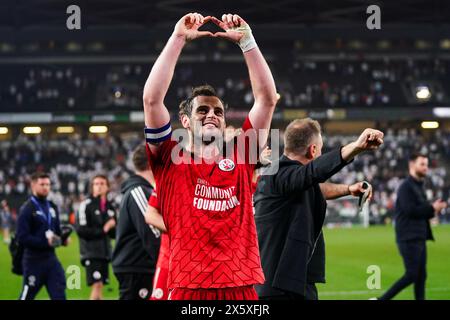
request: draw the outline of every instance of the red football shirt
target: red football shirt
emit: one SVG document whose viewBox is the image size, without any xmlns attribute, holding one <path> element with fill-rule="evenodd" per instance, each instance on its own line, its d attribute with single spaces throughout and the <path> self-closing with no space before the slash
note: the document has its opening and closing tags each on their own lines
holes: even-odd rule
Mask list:
<svg viewBox="0 0 450 320">
<path fill-rule="evenodd" d="M 171 140 L 166 140 L 159 147 L 157 153 L 153 153 L 147 148 L 151 165 L 158 187 L 158 199 L 164 221 L 168 231 L 170 247 L 168 288 L 220 288 L 244 286 L 264 283 L 264 278 L 260 258 L 252 205 L 252 187 L 251 182 L 254 164 L 250 164 L 247 157 L 243 164 L 238 159 L 238 154 L 243 148 L 237 142 L 228 157 L 212 164 L 204 163 L 173 163 L 171 153 L 177 143 Z M 243 133 L 252 128 L 251 123 L 247 117 L 242 129 Z M 244 143 L 246 155 L 249 151 L 249 143 Z M 182 157 L 192 157 L 185 152 Z"/>
<path fill-rule="evenodd" d="M 160 247 L 155 273 L 153 280 L 153 289 L 152 294 L 150 300 L 167 300 L 169 291 L 167 285 L 168 274 L 169 260 L 169 239 L 167 233 L 162 233 Z M 158 202 L 156 190 L 154 189 L 148 201 L 149 205 L 160 211 L 159 202 Z"/>
<path fill-rule="evenodd" d="M 167 234 L 168 233 L 162 233 L 161 236 L 161 240 L 159 253 L 157 263 L 157 267 L 164 269 L 168 269 L 169 261 L 169 238 Z M 150 197 L 148 202 L 150 206 L 154 207 L 156 209 L 160 212 L 161 210 L 158 200 L 156 190 L 154 189 Z"/>
</svg>

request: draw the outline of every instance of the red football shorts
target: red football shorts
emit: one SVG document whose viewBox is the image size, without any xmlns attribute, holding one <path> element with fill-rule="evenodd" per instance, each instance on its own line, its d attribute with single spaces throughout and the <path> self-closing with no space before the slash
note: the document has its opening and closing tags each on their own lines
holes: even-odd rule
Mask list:
<svg viewBox="0 0 450 320">
<path fill-rule="evenodd" d="M 202 288 L 198 289 L 178 288 L 171 289 L 169 295 L 168 300 L 258 300 L 258 296 L 253 286 L 245 286 L 241 287 L 220 288 L 204 289 Z"/>
<path fill-rule="evenodd" d="M 167 286 L 168 274 L 169 270 L 167 268 L 163 268 L 157 267 L 156 270 L 153 282 L 153 289 L 152 294 L 150 298 L 150 300 L 167 300 L 168 298 L 168 290 Z"/>
</svg>

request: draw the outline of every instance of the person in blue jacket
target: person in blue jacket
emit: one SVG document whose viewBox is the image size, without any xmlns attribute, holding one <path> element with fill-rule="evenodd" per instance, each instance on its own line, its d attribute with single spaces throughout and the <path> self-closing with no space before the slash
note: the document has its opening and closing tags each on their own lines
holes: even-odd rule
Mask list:
<svg viewBox="0 0 450 320">
<path fill-rule="evenodd" d="M 59 215 L 56 205 L 47 199 L 51 186 L 50 178 L 48 174 L 44 173 L 34 173 L 31 178 L 31 184 L 32 196 L 21 206 L 18 218 L 17 231 L 16 233 L 19 244 L 23 246 L 24 250 L 22 261 L 23 271 L 23 285 L 19 300 L 33 300 L 43 286 L 45 286 L 49 295 L 52 300 L 66 300 L 65 289 L 66 283 L 64 270 L 55 253 L 55 248 L 62 245 Z"/>
</svg>

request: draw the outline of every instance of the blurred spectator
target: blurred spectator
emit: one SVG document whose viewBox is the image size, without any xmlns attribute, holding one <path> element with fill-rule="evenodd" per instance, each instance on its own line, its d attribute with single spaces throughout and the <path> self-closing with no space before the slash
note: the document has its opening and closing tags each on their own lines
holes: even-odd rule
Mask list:
<svg viewBox="0 0 450 320">
<path fill-rule="evenodd" d="M 3 234 L 3 241 L 6 245 L 11 243 L 10 233 L 12 218 L 11 212 L 9 208 L 8 204 L 6 200 L 2 200 L 1 202 L 0 213 L 0 220 L 2 228 Z"/>
<path fill-rule="evenodd" d="M 300 59 L 279 50 L 271 53 L 271 65 L 281 98 L 278 104 L 279 108 L 375 107 L 407 106 L 416 104 L 414 86 L 425 81 L 430 88 L 432 94 L 429 100 L 420 102 L 433 104 L 449 102 L 450 93 L 445 85 L 450 79 L 450 62 L 445 60 L 412 60 L 407 58 L 391 60 L 385 56 L 372 60 L 366 60 L 362 57 L 343 60 L 330 58 L 326 60 Z M 142 70 L 149 70 L 151 66 L 147 64 L 134 63 L 98 64 L 80 64 L 59 64 L 38 66 L 22 65 L 12 65 L 2 66 L 2 72 L 11 76 L 0 79 L 0 101 L 3 111 L 17 112 L 22 111 L 89 110 L 93 108 L 111 111 L 135 109 L 142 110 L 142 88 L 147 76 Z M 181 61 L 175 71 L 174 78 L 165 104 L 175 112 L 180 101 L 188 95 L 192 85 L 203 85 L 205 81 L 215 87 L 219 95 L 233 108 L 239 109 L 249 107 L 254 101 L 247 72 L 241 68 L 242 60 L 230 59 L 232 52 L 226 54 L 212 54 L 215 70 L 213 74 L 199 63 Z"/>
</svg>

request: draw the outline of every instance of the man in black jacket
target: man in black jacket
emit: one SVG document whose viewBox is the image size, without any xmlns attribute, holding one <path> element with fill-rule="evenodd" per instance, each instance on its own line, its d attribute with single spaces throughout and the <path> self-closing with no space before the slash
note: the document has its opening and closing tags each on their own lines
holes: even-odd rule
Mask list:
<svg viewBox="0 0 450 320">
<path fill-rule="evenodd" d="M 119 282 L 120 300 L 150 299 L 152 291 L 153 278 L 159 251 L 161 234 L 159 230 L 152 226 L 147 225 L 145 221 L 144 215 L 148 206 L 148 200 L 152 192 L 154 184 L 154 178 L 148 162 L 145 145 L 140 145 L 134 152 L 132 158 L 136 173 L 123 183 L 122 188 L 122 192 L 123 196 L 121 204 L 116 237 L 116 245 L 114 250 L 112 263 L 114 272 Z"/>
<path fill-rule="evenodd" d="M 426 240 L 434 240 L 430 225 L 429 220 L 442 211 L 447 206 L 446 202 L 439 199 L 430 204 L 428 201 L 424 191 L 423 184 L 428 171 L 428 159 L 425 155 L 415 153 L 410 156 L 409 163 L 409 175 L 399 187 L 397 195 L 395 221 L 396 241 L 406 269 L 405 273 L 379 300 L 387 300 L 391 299 L 407 286 L 414 283 L 415 300 L 425 300 L 426 264 Z"/>
<path fill-rule="evenodd" d="M 91 196 L 81 203 L 76 216 L 76 230 L 79 236 L 80 246 L 81 263 L 86 267 L 87 282 L 88 286 L 92 286 L 90 300 L 101 300 L 103 297 L 103 285 L 109 283 L 109 272 L 108 268 L 112 250 L 111 245 L 111 238 L 115 237 L 116 214 L 113 204 L 106 198 L 109 191 L 109 182 L 107 177 L 103 175 L 96 175 L 91 181 Z"/>
<path fill-rule="evenodd" d="M 316 283 L 325 281 L 325 249 L 322 230 L 326 209 L 326 199 L 333 199 L 346 195 L 360 196 L 365 190 L 360 182 L 350 186 L 339 184 L 323 183 L 340 170 L 361 152 L 378 148 L 383 142 L 383 133 L 373 129 L 365 129 L 357 140 L 345 146 L 322 155 L 321 150 L 323 145 L 319 123 L 308 118 L 291 122 L 286 129 L 284 142 L 285 147 L 283 156 L 278 160 L 279 169 L 276 174 L 261 176 L 254 198 L 255 206 L 255 217 L 262 263 L 266 279 L 265 283 L 256 287 L 260 299 L 317 299 Z"/>
</svg>

